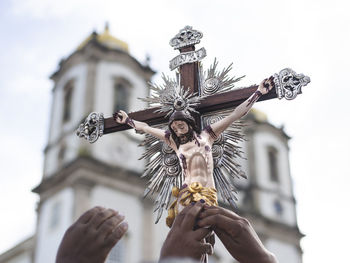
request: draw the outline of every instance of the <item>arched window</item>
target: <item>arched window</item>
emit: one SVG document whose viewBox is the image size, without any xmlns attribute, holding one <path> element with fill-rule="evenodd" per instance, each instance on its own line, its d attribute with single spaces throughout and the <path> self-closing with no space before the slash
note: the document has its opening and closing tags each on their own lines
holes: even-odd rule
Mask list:
<svg viewBox="0 0 350 263">
<path fill-rule="evenodd" d="M 127 80 L 119 78 L 115 80 L 114 87 L 114 94 L 113 111 L 115 112 L 119 110 L 122 110 L 128 112 L 129 110 L 129 100 L 131 88 L 131 84 Z"/>
<path fill-rule="evenodd" d="M 66 145 L 64 144 L 63 143 L 59 150 L 57 158 L 58 160 L 58 166 L 62 166 L 64 162 L 66 151 Z"/>
<path fill-rule="evenodd" d="M 276 148 L 271 146 L 269 147 L 268 148 L 268 156 L 269 168 L 270 180 L 274 182 L 279 182 L 278 173 L 278 152 Z"/>
<path fill-rule="evenodd" d="M 51 208 L 50 221 L 49 226 L 51 230 L 52 230 L 56 229 L 59 225 L 60 224 L 61 210 L 61 202 L 58 201 L 54 203 Z"/>
<path fill-rule="evenodd" d="M 283 207 L 281 202 L 279 201 L 281 200 L 276 199 L 273 204 L 275 212 L 278 216 L 282 216 L 283 212 Z"/>
<path fill-rule="evenodd" d="M 74 84 L 72 79 L 71 81 L 67 82 L 67 83 L 64 87 L 64 97 L 63 116 L 63 122 L 67 122 L 71 119 L 72 105 L 72 99 Z"/>
</svg>

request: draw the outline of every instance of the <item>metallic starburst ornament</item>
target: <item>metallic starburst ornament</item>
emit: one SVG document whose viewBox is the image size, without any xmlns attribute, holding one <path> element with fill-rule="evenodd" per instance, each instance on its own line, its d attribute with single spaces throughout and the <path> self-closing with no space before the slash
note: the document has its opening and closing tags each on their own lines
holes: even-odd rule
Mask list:
<svg viewBox="0 0 350 263">
<path fill-rule="evenodd" d="M 193 94 L 179 84 L 177 80 L 162 75 L 163 85 L 157 85 L 150 82 L 151 96 L 141 99 L 153 107 L 160 107 L 154 112 L 163 112 L 168 118 L 174 111 L 183 111 L 187 116 L 197 112 L 196 107 L 202 99 L 209 95 L 229 91 L 236 88 L 235 84 L 244 77 L 229 77 L 229 74 L 232 69 L 232 64 L 222 70 L 218 70 L 218 63 L 216 59 L 205 73 L 200 67 L 200 94 Z M 150 135 L 146 135 L 145 139 L 141 145 L 145 147 L 145 151 L 140 159 L 144 159 L 148 160 L 145 170 L 142 177 L 149 178 L 148 185 L 143 196 L 157 194 L 155 202 L 155 212 L 157 212 L 156 224 L 159 220 L 164 210 L 167 209 L 171 200 L 171 191 L 174 186 L 180 188 L 184 179 L 182 173 L 180 164 L 176 153 L 164 142 Z M 242 130 L 243 124 L 238 121 L 232 125 L 216 139 L 212 147 L 214 166 L 213 176 L 219 193 L 224 201 L 235 207 L 236 193 L 232 180 L 245 176 L 237 160 L 242 157 L 243 152 L 238 144 L 244 140 Z M 228 115 L 229 111 L 221 111 L 208 114 L 201 117 L 203 127 L 212 124 Z M 167 130 L 167 124 L 155 126 Z"/>
<path fill-rule="evenodd" d="M 162 75 L 162 77 L 164 84 L 159 86 L 158 84 L 150 83 L 151 96 L 145 98 L 141 98 L 142 101 L 149 103 L 150 106 L 155 107 L 161 107 L 154 112 L 166 113 L 166 117 L 168 117 L 176 110 L 183 111 L 187 114 L 196 113 L 195 107 L 200 103 L 200 100 L 204 98 L 197 95 L 199 94 L 193 94 L 187 89 L 181 87 L 178 81 Z"/>
<path fill-rule="evenodd" d="M 229 203 L 232 208 L 236 208 L 237 193 L 233 183 L 235 179 L 247 178 L 238 161 L 240 158 L 244 158 L 243 153 L 239 144 L 245 140 L 242 130 L 244 126 L 241 121 L 236 121 L 235 123 L 230 125 L 230 127 L 223 132 L 213 143 L 212 150 L 214 165 L 213 175 L 216 187 L 223 201 Z M 203 121 L 204 125 L 210 125 L 222 119 L 228 115 L 231 111 L 222 111 L 220 112 L 214 112 L 203 116 Z"/>
<path fill-rule="evenodd" d="M 145 147 L 145 151 L 139 160 L 144 159 L 149 160 L 142 176 L 143 177 L 149 178 L 148 185 L 144 193 L 144 197 L 150 194 L 158 193 L 155 202 L 155 207 L 154 212 L 157 212 L 156 224 L 162 216 L 164 209 L 167 209 L 171 199 L 171 189 L 175 186 L 179 188 L 181 187 L 183 180 L 182 172 L 176 153 L 164 142 L 150 135 L 146 135 L 145 140 L 139 145 Z M 166 128 L 166 125 L 158 125 L 157 128 Z"/>
<path fill-rule="evenodd" d="M 225 68 L 221 71 L 218 70 L 217 65 L 218 67 L 218 62 L 215 58 L 213 63 L 205 73 L 203 75 L 203 71 L 202 70 L 201 77 L 202 83 L 201 90 L 202 96 L 215 94 L 229 91 L 235 88 L 235 83 L 239 81 L 246 76 L 236 77 L 230 77 L 229 74 L 232 69 L 232 63 L 226 68 Z"/>
<path fill-rule="evenodd" d="M 145 151 L 140 159 L 144 159 L 148 160 L 145 170 L 142 176 L 149 178 L 148 185 L 144 193 L 145 197 L 150 194 L 158 193 L 155 202 L 155 208 L 154 212 L 157 212 L 156 224 L 162 216 L 164 209 L 167 209 L 171 199 L 171 189 L 175 186 L 180 188 L 183 181 L 182 170 L 176 153 L 164 142 L 150 135 L 146 135 L 145 139 L 141 145 L 145 147 Z M 188 89 L 181 87 L 179 82 L 164 75 L 162 76 L 163 82 L 162 86 L 150 83 L 151 96 L 139 99 L 146 102 L 153 107 L 160 107 L 154 112 L 159 112 L 166 113 L 166 118 L 176 111 L 182 111 L 185 115 L 189 116 L 193 113 L 197 113 L 195 108 L 203 97 L 199 97 L 198 94 L 190 93 Z M 167 124 L 157 125 L 157 128 L 167 129 Z"/>
<path fill-rule="evenodd" d="M 239 144 L 245 140 L 244 135 L 242 131 L 243 125 L 241 121 L 236 121 L 217 138 L 214 142 L 212 149 L 214 165 L 213 175 L 216 187 L 223 201 L 229 203 L 232 208 L 236 208 L 237 193 L 233 184 L 233 179 L 246 178 L 245 174 L 241 169 L 241 167 L 237 160 L 244 157 Z M 246 76 L 236 77 L 230 77 L 229 74 L 232 69 L 232 62 L 228 67 L 218 70 L 218 62 L 215 58 L 211 66 L 203 74 L 203 70 L 201 70 L 201 91 L 202 97 L 225 92 L 238 88 L 234 85 Z M 226 117 L 232 110 L 227 110 L 225 111 L 214 112 L 202 116 L 203 127 L 214 123 Z"/>
</svg>

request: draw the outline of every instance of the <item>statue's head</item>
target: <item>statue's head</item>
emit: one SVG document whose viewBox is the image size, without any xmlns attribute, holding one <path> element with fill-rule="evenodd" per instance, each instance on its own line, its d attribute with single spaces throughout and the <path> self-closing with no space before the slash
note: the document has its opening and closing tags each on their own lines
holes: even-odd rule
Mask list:
<svg viewBox="0 0 350 263">
<path fill-rule="evenodd" d="M 183 111 L 176 111 L 170 116 L 169 120 L 169 124 L 168 126 L 171 133 L 171 135 L 177 146 L 178 148 L 180 144 L 184 144 L 192 140 L 195 132 L 199 135 L 200 132 L 197 126 L 193 117 L 189 114 L 188 114 Z"/>
</svg>

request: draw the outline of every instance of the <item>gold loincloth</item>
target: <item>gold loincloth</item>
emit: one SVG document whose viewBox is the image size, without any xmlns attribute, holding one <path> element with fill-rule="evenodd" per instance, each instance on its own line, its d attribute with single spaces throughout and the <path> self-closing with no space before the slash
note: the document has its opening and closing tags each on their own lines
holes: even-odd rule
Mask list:
<svg viewBox="0 0 350 263">
<path fill-rule="evenodd" d="M 208 187 L 204 187 L 198 182 L 194 182 L 180 190 L 178 187 L 173 187 L 172 191 L 172 195 L 177 198 L 171 205 L 168 210 L 168 216 L 166 219 L 166 223 L 168 227 L 171 227 L 175 219 L 179 212 L 178 209 L 178 203 L 183 206 L 187 206 L 193 202 L 197 202 L 202 199 L 210 206 L 218 206 L 217 197 L 217 189 Z"/>
</svg>

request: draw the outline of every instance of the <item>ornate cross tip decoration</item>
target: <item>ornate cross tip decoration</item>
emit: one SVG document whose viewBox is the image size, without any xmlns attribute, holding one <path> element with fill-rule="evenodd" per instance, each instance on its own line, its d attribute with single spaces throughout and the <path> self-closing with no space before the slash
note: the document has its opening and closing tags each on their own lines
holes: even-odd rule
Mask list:
<svg viewBox="0 0 350 263">
<path fill-rule="evenodd" d="M 171 39 L 169 44 L 175 49 L 178 49 L 194 45 L 200 43 L 200 39 L 204 36 L 203 35 L 202 33 L 196 30 L 192 29 L 192 27 L 190 26 L 186 26 L 182 29 L 181 29 L 177 35 Z"/>
<path fill-rule="evenodd" d="M 84 123 L 80 124 L 76 132 L 77 136 L 84 138 L 91 143 L 93 143 L 97 141 L 99 137 L 103 136 L 104 126 L 104 118 L 103 113 L 91 112 L 85 120 Z"/>
<path fill-rule="evenodd" d="M 311 82 L 309 77 L 304 75 L 305 74 L 298 74 L 290 68 L 286 68 L 282 70 L 277 74 L 274 74 L 274 82 L 276 86 L 276 92 L 279 99 L 286 98 L 287 100 L 291 100 L 295 99 L 297 95 L 302 93 L 302 92 L 301 88 Z"/>
</svg>

